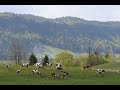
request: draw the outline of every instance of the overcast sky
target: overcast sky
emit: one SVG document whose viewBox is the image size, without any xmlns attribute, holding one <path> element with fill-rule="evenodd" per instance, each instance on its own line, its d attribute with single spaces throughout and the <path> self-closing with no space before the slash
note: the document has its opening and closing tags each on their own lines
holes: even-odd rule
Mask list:
<svg viewBox="0 0 120 90">
<path fill-rule="evenodd" d="M 120 5 L 0 5 L 0 12 L 12 12 L 22 14 L 31 14 L 39 16 L 42 16 L 48 18 L 57 18 L 65 16 L 70 16 L 77 17 L 88 20 L 106 21 L 120 21 Z"/>
</svg>

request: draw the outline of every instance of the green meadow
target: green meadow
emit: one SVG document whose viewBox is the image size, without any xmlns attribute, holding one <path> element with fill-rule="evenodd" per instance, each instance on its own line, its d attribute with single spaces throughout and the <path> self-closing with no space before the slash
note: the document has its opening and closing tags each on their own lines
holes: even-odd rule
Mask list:
<svg viewBox="0 0 120 90">
<path fill-rule="evenodd" d="M 28 68 L 19 66 L 20 65 L 15 65 L 11 63 L 9 63 L 10 67 L 8 68 L 5 66 L 8 64 L 4 63 L 0 63 L 0 85 L 120 85 L 120 75 L 115 71 L 113 70 L 120 70 L 120 64 L 118 61 L 117 63 L 113 62 L 115 63 L 111 63 L 100 65 L 94 66 L 90 69 L 92 70 L 82 70 L 81 67 L 63 67 L 63 70 L 55 70 L 55 68 L 54 66 L 50 67 L 40 68 L 38 69 L 37 67 L 33 66 L 29 66 Z M 100 77 L 97 75 L 95 70 L 99 68 L 102 68 L 106 70 L 106 73 Z M 63 77 L 62 79 L 63 72 L 61 71 L 67 71 L 69 74 L 69 79 L 67 80 L 63 80 Z M 41 76 L 40 77 L 37 75 L 33 75 L 32 72 L 33 69 L 37 69 L 41 72 Z M 61 75 L 60 80 L 58 79 L 54 79 L 51 75 L 52 72 L 56 72 L 54 73 Z M 20 70 L 20 74 L 18 75 L 15 71 L 19 69 Z"/>
</svg>

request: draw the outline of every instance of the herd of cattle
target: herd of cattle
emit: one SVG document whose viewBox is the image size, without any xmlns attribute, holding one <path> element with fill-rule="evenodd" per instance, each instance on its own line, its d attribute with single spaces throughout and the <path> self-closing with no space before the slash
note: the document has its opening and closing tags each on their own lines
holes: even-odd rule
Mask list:
<svg viewBox="0 0 120 90">
<path fill-rule="evenodd" d="M 52 63 L 46 63 L 44 67 L 42 63 L 36 63 L 35 66 L 39 68 L 44 68 L 46 66 L 52 66 Z M 102 76 L 106 71 L 103 69 L 97 69 L 96 72 L 99 76 Z M 57 63 L 55 66 L 55 70 L 62 70 L 62 64 L 61 63 Z M 41 72 L 39 70 L 36 69 L 31 71 L 32 73 L 33 74 L 37 74 L 35 75 L 41 76 Z M 68 72 L 64 71 L 61 72 L 63 72 L 62 76 L 64 80 L 68 79 L 68 74 L 69 76 Z M 49 74 L 55 79 L 60 79 L 60 75 L 53 72 L 54 73 Z M 84 65 L 83 68 L 83 70 L 85 70 L 88 69 L 86 70 L 91 69 L 91 65 Z M 25 63 L 20 66 L 22 67 L 27 67 L 28 69 L 29 64 L 27 63 Z M 17 70 L 17 74 L 20 74 L 20 70 Z M 9 68 L 11 66 L 8 65 L 5 67 Z M 117 71 L 118 75 L 120 72 L 120 71 Z"/>
<path fill-rule="evenodd" d="M 48 67 L 52 66 L 52 63 L 47 63 L 44 65 L 41 63 L 37 63 L 33 65 L 36 66 L 38 68 L 43 68 L 47 66 L 50 66 Z M 32 73 L 33 74 L 37 74 L 35 75 L 41 76 L 41 72 L 39 70 L 36 69 L 31 71 Z M 62 64 L 58 63 L 56 63 L 55 68 L 55 70 L 62 70 Z M 59 75 L 55 73 L 51 73 L 50 75 L 55 79 L 60 79 L 60 75 Z M 63 72 L 63 76 L 62 74 L 64 80 L 67 79 L 68 79 L 68 72 L 64 71 L 61 72 Z M 20 66 L 23 67 L 24 67 L 28 68 L 29 66 L 29 64 L 28 63 L 24 63 Z M 19 74 L 20 74 L 20 70 L 17 70 L 16 73 Z M 11 66 L 7 65 L 5 66 L 8 68 Z"/>
</svg>

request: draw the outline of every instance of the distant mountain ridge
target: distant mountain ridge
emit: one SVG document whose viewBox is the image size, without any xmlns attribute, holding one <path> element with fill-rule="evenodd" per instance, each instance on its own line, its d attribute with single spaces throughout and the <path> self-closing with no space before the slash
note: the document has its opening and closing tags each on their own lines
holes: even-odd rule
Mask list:
<svg viewBox="0 0 120 90">
<path fill-rule="evenodd" d="M 72 52 L 77 53 L 88 52 L 88 44 L 90 39 L 91 41 L 91 49 L 92 51 L 96 49 L 99 45 L 101 47 L 101 51 L 105 52 L 107 49 L 111 49 L 114 53 L 120 53 L 120 22 L 116 21 L 101 22 L 97 21 L 90 21 L 75 17 L 71 17 L 71 16 L 64 17 L 52 19 L 32 15 L 28 14 L 17 14 L 6 12 L 4 13 L 0 13 L 0 45 L 1 49 L 0 50 L 2 55 L 5 49 L 8 48 L 9 44 L 9 40 L 13 38 L 18 38 L 25 41 L 25 42 L 30 43 L 30 46 L 31 50 L 39 44 L 37 43 L 41 43 L 42 45 L 46 45 L 52 47 L 58 48 L 60 49 L 72 51 Z"/>
</svg>

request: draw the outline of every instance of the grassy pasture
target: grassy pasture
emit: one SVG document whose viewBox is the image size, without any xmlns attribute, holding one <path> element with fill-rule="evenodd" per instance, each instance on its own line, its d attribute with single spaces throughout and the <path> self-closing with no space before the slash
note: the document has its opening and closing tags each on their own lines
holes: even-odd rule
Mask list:
<svg viewBox="0 0 120 90">
<path fill-rule="evenodd" d="M 120 70 L 120 62 L 114 62 L 110 63 L 99 65 L 94 66 L 93 69 L 95 69 L 99 68 L 109 70 L 113 71 L 116 70 Z"/>
<path fill-rule="evenodd" d="M 32 75 L 32 72 L 30 72 L 34 69 L 38 69 L 34 66 L 29 66 L 28 68 L 22 67 L 24 68 L 19 68 L 21 67 L 13 64 L 10 64 L 10 68 L 6 68 L 5 65 L 7 64 L 3 63 L 0 63 L 0 85 L 120 85 L 120 75 L 115 72 L 107 71 L 104 76 L 100 77 L 96 74 L 95 70 L 81 70 L 81 68 L 79 67 L 63 67 L 63 70 L 68 71 L 69 75 L 69 79 L 68 80 L 64 80 L 62 79 L 62 75 L 63 73 L 54 69 L 54 65 L 53 67 L 45 67 L 44 69 L 40 68 L 39 70 L 41 71 L 42 75 L 43 76 L 39 77 L 36 75 Z M 92 68 L 93 69 L 101 68 L 108 69 L 108 68 L 113 70 L 120 69 L 120 63 L 110 63 L 112 64 L 99 65 Z M 54 79 L 52 78 L 50 74 L 52 72 L 54 72 L 61 75 L 61 76 L 60 80 Z M 17 75 L 16 70 L 19 69 L 21 70 L 20 75 Z"/>
</svg>

